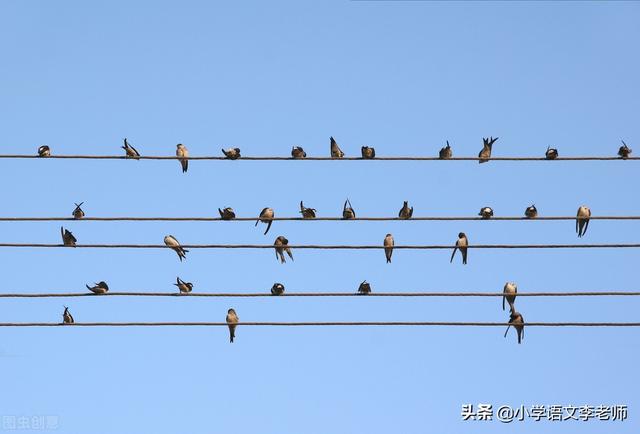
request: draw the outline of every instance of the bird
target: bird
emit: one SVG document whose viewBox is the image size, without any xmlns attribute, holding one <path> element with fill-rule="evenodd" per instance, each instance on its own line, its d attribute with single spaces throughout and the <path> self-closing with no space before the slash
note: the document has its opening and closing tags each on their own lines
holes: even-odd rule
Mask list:
<svg viewBox="0 0 640 434">
<path fill-rule="evenodd" d="M 343 210 L 343 219 L 355 219 L 356 215 L 355 211 L 352 207 L 350 202 L 348 198 L 344 203 Z"/>
<path fill-rule="evenodd" d="M 166 235 L 164 238 L 165 245 L 169 247 L 176 252 L 181 262 L 184 259 L 186 259 L 186 253 L 189 251 L 182 247 L 177 239 L 172 235 Z"/>
<path fill-rule="evenodd" d="M 284 255 L 285 250 L 287 254 L 293 262 L 293 256 L 291 250 L 288 246 L 289 240 L 283 236 L 278 236 L 274 243 L 276 255 L 276 258 L 280 260 L 281 263 L 286 263 Z"/>
<path fill-rule="evenodd" d="M 72 214 L 72 215 L 74 218 L 75 219 L 82 219 L 85 215 L 84 211 L 81 208 L 84 202 L 79 203 L 81 204 L 74 203 L 75 207 L 76 206 Z"/>
<path fill-rule="evenodd" d="M 230 207 L 225 207 L 225 208 L 221 210 L 222 209 L 218 208 L 219 213 L 222 220 L 232 220 L 236 218 L 236 216 L 234 210 Z"/>
<path fill-rule="evenodd" d="M 391 263 L 391 258 L 392 258 L 394 243 L 394 239 L 392 235 L 392 234 L 387 233 L 385 237 L 383 242 L 386 259 L 386 263 Z"/>
<path fill-rule="evenodd" d="M 587 230 L 589 223 L 589 219 L 591 216 L 591 209 L 585 206 L 580 206 L 577 212 L 576 223 L 576 231 L 579 237 L 584 236 Z"/>
<path fill-rule="evenodd" d="M 516 297 L 517 291 L 517 284 L 513 282 L 508 282 L 504 285 L 503 294 L 502 306 L 503 312 L 505 309 L 505 301 L 510 305 L 510 311 L 514 311 L 515 309 L 514 305 Z"/>
<path fill-rule="evenodd" d="M 526 208 L 525 211 L 525 216 L 528 218 L 535 218 L 538 216 L 538 212 L 536 207 L 533 203 L 532 205 Z"/>
<path fill-rule="evenodd" d="M 505 333 L 504 337 L 506 337 L 510 326 L 512 326 L 516 329 L 518 338 L 518 344 L 520 344 L 524 335 L 524 319 L 522 315 L 514 310 L 510 312 L 509 324 Z"/>
<path fill-rule="evenodd" d="M 301 201 L 300 204 L 300 211 L 299 211 L 304 219 L 315 219 L 316 217 L 316 209 L 312 208 L 308 208 L 303 205 L 303 201 Z"/>
<path fill-rule="evenodd" d="M 194 285 L 190 282 L 186 282 L 181 279 L 178 277 L 176 278 L 176 283 L 174 284 L 179 290 L 181 294 L 190 293 L 192 290 Z"/>
<path fill-rule="evenodd" d="M 239 318 L 233 308 L 229 308 L 228 311 L 226 318 L 226 323 L 228 324 L 230 335 L 230 343 L 233 343 L 234 341 L 235 336 L 235 332 Z"/>
<path fill-rule="evenodd" d="M 340 148 L 338 144 L 333 137 L 330 137 L 330 145 L 331 157 L 334 158 L 342 158 L 344 157 L 344 153 Z"/>
<path fill-rule="evenodd" d="M 128 158 L 133 158 L 139 160 L 140 156 L 140 154 L 134 147 L 129 144 L 126 138 L 124 138 L 124 144 L 121 148 L 125 150 L 125 156 Z"/>
<path fill-rule="evenodd" d="M 187 148 L 182 144 L 177 144 L 176 155 L 179 159 L 182 169 L 183 173 L 186 173 L 188 169 L 188 164 L 189 160 L 188 159 L 189 153 Z"/>
<path fill-rule="evenodd" d="M 467 254 L 468 240 L 466 235 L 464 232 L 460 232 L 454 248 L 453 252 L 451 256 L 450 263 L 452 262 L 455 255 L 457 249 L 459 249 L 461 253 L 462 257 L 462 263 L 467 265 Z"/>
<path fill-rule="evenodd" d="M 299 146 L 293 146 L 291 152 L 292 158 L 297 159 L 302 159 L 306 158 L 307 155 L 303 148 Z"/>
<path fill-rule="evenodd" d="M 65 306 L 64 305 L 63 320 L 63 324 L 74 324 L 74 320 L 73 317 L 69 311 L 69 308 Z"/>
<path fill-rule="evenodd" d="M 285 289 L 284 285 L 280 283 L 274 283 L 271 289 L 271 294 L 277 296 L 281 295 L 284 293 Z"/>
<path fill-rule="evenodd" d="M 445 147 L 441 148 L 439 152 L 439 159 L 448 159 L 452 158 L 452 149 L 447 139 L 446 143 L 447 143 Z"/>
<path fill-rule="evenodd" d="M 104 294 L 108 292 L 109 288 L 106 282 L 102 281 L 96 283 L 92 286 L 86 285 L 87 289 L 91 291 L 96 294 Z"/>
<path fill-rule="evenodd" d="M 375 149 L 372 147 L 366 146 L 362 146 L 361 149 L 361 154 L 363 159 L 374 159 L 375 157 Z"/>
<path fill-rule="evenodd" d="M 38 156 L 41 157 L 50 157 L 51 153 L 50 151 L 50 147 L 47 145 L 43 145 L 38 148 Z"/>
<path fill-rule="evenodd" d="M 556 148 L 552 148 L 548 147 L 545 153 L 545 158 L 548 160 L 553 160 L 557 158 L 559 154 L 558 155 L 558 151 Z"/>
<path fill-rule="evenodd" d="M 483 138 L 483 148 L 479 153 L 478 155 L 479 159 L 479 163 L 483 163 L 487 162 L 491 158 L 492 146 L 498 139 L 498 137 L 495 138 L 492 137 L 488 138 Z"/>
<path fill-rule="evenodd" d="M 226 150 L 225 149 L 221 149 L 226 158 L 232 160 L 236 160 L 240 158 L 241 156 L 240 152 L 240 148 L 230 148 Z"/>
<path fill-rule="evenodd" d="M 404 201 L 403 206 L 400 210 L 398 215 L 400 219 L 409 219 L 412 217 L 413 213 L 413 207 L 409 207 L 408 202 L 409 201 Z"/>
<path fill-rule="evenodd" d="M 492 217 L 493 217 L 494 213 L 491 207 L 484 207 L 482 208 L 481 208 L 478 214 L 483 219 L 488 219 Z"/>
<path fill-rule="evenodd" d="M 261 222 L 267 224 L 267 227 L 264 233 L 265 236 L 268 232 L 270 228 L 273 221 L 274 215 L 274 210 L 271 208 L 266 207 L 262 210 L 255 224 L 256 227 L 259 222 Z"/>
<path fill-rule="evenodd" d="M 75 247 L 77 242 L 77 240 L 72 233 L 68 230 L 61 227 L 61 234 L 64 247 L 65 246 L 71 247 Z"/>
<path fill-rule="evenodd" d="M 619 147 L 618 154 L 622 159 L 627 159 L 632 152 L 632 149 L 629 148 L 623 140 L 622 139 L 622 143 L 623 145 Z"/>
<path fill-rule="evenodd" d="M 369 283 L 365 280 L 360 284 L 357 292 L 361 295 L 367 295 L 371 293 L 371 287 Z"/>
</svg>

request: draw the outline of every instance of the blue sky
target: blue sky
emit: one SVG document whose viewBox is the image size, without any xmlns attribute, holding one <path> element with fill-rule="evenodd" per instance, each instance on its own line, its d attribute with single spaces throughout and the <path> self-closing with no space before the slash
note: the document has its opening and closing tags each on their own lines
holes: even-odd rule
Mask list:
<svg viewBox="0 0 640 434">
<path fill-rule="evenodd" d="M 348 155 L 357 155 L 361 145 L 375 146 L 378 155 L 435 155 L 447 139 L 458 156 L 477 156 L 483 136 L 499 136 L 494 156 L 541 156 L 549 144 L 558 147 L 561 155 L 615 155 L 621 140 L 638 149 L 640 4 L 631 2 L 357 2 L 336 1 L 151 2 L 8 1 L 0 4 L 0 116 L 2 152 L 31 153 L 46 142 L 58 154 L 119 154 L 123 136 L 146 155 L 172 155 L 180 141 L 195 155 L 217 155 L 221 147 L 238 146 L 245 155 L 288 155 L 292 145 L 302 145 L 309 155 L 328 155 L 328 137 L 334 135 Z M 465 432 L 631 433 L 638 431 L 638 330 L 631 329 L 528 328 L 523 346 L 497 328 L 239 328 L 236 342 L 230 346 L 226 328 L 8 328 L 0 330 L 0 363 L 3 369 L 1 416 L 57 416 L 59 433 L 193 432 L 302 433 Z M 415 207 L 415 215 L 475 215 L 482 206 L 493 206 L 496 215 L 519 215 L 533 202 L 542 215 L 573 215 L 580 204 L 589 205 L 595 215 L 637 215 L 637 162 L 342 162 L 193 162 L 185 176 L 175 161 L 2 160 L 4 216 L 67 216 L 81 200 L 88 216 L 212 216 L 220 206 L 233 206 L 239 216 L 255 216 L 268 205 L 280 216 L 296 215 L 301 198 L 322 216 L 338 216 L 347 196 L 361 216 L 395 215 L 405 199 Z M 105 279 L 113 290 L 173 291 L 176 275 L 195 284 L 194 291 L 266 291 L 278 280 L 290 291 L 354 290 L 366 278 L 375 291 L 500 291 L 507 280 L 517 281 L 520 291 L 567 290 L 637 290 L 637 250 L 469 251 L 469 265 L 449 264 L 449 251 L 397 251 L 388 266 L 381 251 L 294 251 L 295 262 L 280 265 L 271 251 L 193 251 L 182 264 L 167 250 L 0 249 L 4 270 L 2 292 L 83 291 L 84 284 Z M 398 244 L 449 244 L 464 230 L 472 243 L 583 243 L 638 242 L 635 222 L 593 221 L 585 238 L 577 239 L 573 222 L 275 222 L 267 237 L 251 223 L 128 223 L 72 222 L 67 225 L 82 243 L 160 243 L 169 232 L 185 243 L 270 243 L 283 234 L 294 244 L 376 244 L 390 231 Z M 504 321 L 500 299 L 284 298 L 246 299 L 93 297 L 67 299 L 1 300 L 0 322 L 59 321 L 63 305 L 69 306 L 77 321 L 221 321 L 232 306 L 244 321 L 383 320 Z M 462 403 L 629 405 L 627 422 L 461 422 Z M 527 321 L 637 321 L 638 301 L 628 298 L 521 298 L 516 303 Z M 59 242 L 59 223 L 1 223 L 4 242 Z"/>
</svg>

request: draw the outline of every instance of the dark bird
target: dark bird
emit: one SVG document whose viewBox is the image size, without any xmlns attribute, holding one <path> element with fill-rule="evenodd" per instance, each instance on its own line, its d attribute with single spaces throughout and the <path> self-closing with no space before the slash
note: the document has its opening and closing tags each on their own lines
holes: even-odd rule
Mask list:
<svg viewBox="0 0 640 434">
<path fill-rule="evenodd" d="M 241 156 L 240 152 L 240 148 L 230 148 L 226 150 L 225 149 L 221 149 L 226 158 L 232 160 L 236 160 L 240 158 Z"/>
<path fill-rule="evenodd" d="M 69 311 L 69 308 L 65 306 L 64 305 L 63 320 L 63 324 L 74 324 L 74 320 L 73 317 Z"/>
<path fill-rule="evenodd" d="M 274 244 L 276 254 L 276 258 L 279 259 L 282 264 L 286 262 L 284 255 L 285 250 L 287 254 L 293 262 L 293 256 L 291 250 L 288 246 L 289 240 L 283 236 L 278 236 L 275 241 Z"/>
<path fill-rule="evenodd" d="M 264 233 L 265 236 L 268 232 L 270 228 L 273 221 L 274 215 L 274 210 L 270 208 L 267 207 L 262 210 L 255 224 L 256 227 L 259 222 L 261 222 L 267 224 L 267 227 Z"/>
<path fill-rule="evenodd" d="M 517 293 L 517 284 L 513 282 L 508 282 L 504 285 L 503 294 L 502 306 L 503 312 L 505 309 L 505 301 L 510 305 L 510 311 L 514 312 L 515 308 L 514 305 Z"/>
<path fill-rule="evenodd" d="M 409 207 L 408 202 L 409 201 L 404 201 L 403 206 L 399 212 L 399 218 L 402 219 L 411 219 L 413 214 L 413 207 Z"/>
<path fill-rule="evenodd" d="M 75 207 L 74 211 L 73 211 L 72 215 L 74 218 L 75 219 L 82 219 L 85 215 L 84 211 L 81 208 L 84 202 L 79 203 L 81 204 L 74 203 Z"/>
<path fill-rule="evenodd" d="M 478 214 L 483 219 L 490 219 L 492 216 L 493 218 L 494 213 L 491 207 L 484 207 L 482 208 L 481 208 Z"/>
<path fill-rule="evenodd" d="M 179 159 L 182 169 L 183 173 L 186 173 L 188 169 L 188 165 L 189 161 L 188 159 L 189 153 L 187 148 L 182 144 L 177 144 L 176 155 Z"/>
<path fill-rule="evenodd" d="M 77 240 L 72 233 L 68 230 L 61 227 L 61 234 L 64 247 L 65 246 L 71 247 L 75 247 Z"/>
<path fill-rule="evenodd" d="M 362 146 L 361 149 L 362 158 L 365 159 L 374 159 L 375 157 L 375 149 L 372 147 L 366 146 Z"/>
<path fill-rule="evenodd" d="M 632 153 L 632 149 L 629 148 L 623 140 L 622 143 L 623 145 L 619 147 L 618 154 L 622 159 L 627 159 L 630 155 Z"/>
<path fill-rule="evenodd" d="M 447 140 L 447 145 L 439 150 L 439 159 L 448 159 L 452 158 L 452 150 L 450 145 L 448 141 Z"/>
<path fill-rule="evenodd" d="M 281 295 L 284 293 L 285 289 L 284 285 L 280 283 L 274 283 L 271 289 L 271 294 L 277 296 Z"/>
<path fill-rule="evenodd" d="M 526 208 L 525 211 L 525 216 L 528 218 L 535 218 L 538 216 L 538 212 L 536 207 L 533 203 L 532 205 Z"/>
<path fill-rule="evenodd" d="M 303 201 L 301 201 L 300 204 L 300 211 L 299 211 L 304 219 L 315 219 L 316 217 L 316 209 L 312 208 L 308 208 L 303 205 Z"/>
<path fill-rule="evenodd" d="M 333 137 L 330 137 L 330 145 L 331 157 L 334 158 L 342 158 L 344 157 L 344 153 L 340 148 L 338 144 Z"/>
<path fill-rule="evenodd" d="M 579 237 L 584 236 L 587 230 L 589 223 L 589 219 L 591 216 L 591 211 L 588 207 L 584 206 L 580 206 L 577 212 L 576 225 L 576 231 Z"/>
<path fill-rule="evenodd" d="M 393 234 L 386 234 L 386 235 L 383 242 L 384 249 L 387 263 L 391 263 L 392 253 L 393 255 L 394 239 L 392 235 Z"/>
<path fill-rule="evenodd" d="M 178 288 L 181 294 L 193 292 L 192 291 L 194 285 L 190 282 L 186 282 L 181 279 L 178 276 L 174 285 Z"/>
<path fill-rule="evenodd" d="M 125 156 L 128 158 L 133 158 L 138 160 L 140 158 L 140 154 L 134 147 L 129 144 L 126 138 L 124 138 L 124 144 L 121 148 L 125 150 Z"/>
<path fill-rule="evenodd" d="M 169 247 L 176 252 L 181 262 L 184 259 L 186 259 L 186 253 L 189 251 L 182 247 L 177 239 L 172 235 L 168 235 L 164 237 L 164 241 L 165 245 Z"/>
<path fill-rule="evenodd" d="M 545 153 L 545 158 L 548 160 L 553 160 L 557 158 L 559 156 L 558 151 L 556 148 L 552 148 L 548 147 Z"/>
<path fill-rule="evenodd" d="M 234 309 L 230 308 L 232 309 L 229 309 L 226 317 L 226 323 L 228 324 L 230 336 L 230 343 L 233 343 L 234 341 L 235 336 L 235 332 L 239 318 L 236 313 Z"/>
<path fill-rule="evenodd" d="M 41 157 L 48 157 L 51 155 L 50 148 L 50 147 L 46 145 L 43 145 L 38 148 L 38 156 Z"/>
<path fill-rule="evenodd" d="M 292 158 L 297 159 L 302 159 L 306 158 L 307 155 L 303 148 L 299 146 L 293 146 L 292 149 L 291 154 Z"/>
<path fill-rule="evenodd" d="M 348 198 L 344 203 L 343 210 L 343 219 L 355 219 L 356 215 L 355 211 L 352 207 L 350 202 Z"/>
<path fill-rule="evenodd" d="M 231 207 L 227 207 L 223 209 L 218 208 L 219 213 L 222 220 L 232 220 L 236 218 L 236 216 L 234 211 Z"/>
<path fill-rule="evenodd" d="M 360 284 L 357 293 L 363 295 L 367 295 L 371 293 L 371 287 L 369 283 L 365 280 Z"/>
<path fill-rule="evenodd" d="M 108 292 L 109 288 L 106 282 L 102 281 L 96 283 L 92 286 L 86 285 L 87 289 L 91 291 L 96 294 L 104 294 Z"/>
<path fill-rule="evenodd" d="M 466 234 L 462 232 L 458 233 L 458 238 L 455 244 L 455 246 L 451 256 L 450 263 L 452 262 L 455 255 L 457 249 L 459 249 L 461 253 L 462 257 L 462 263 L 467 265 L 467 254 L 468 240 Z"/>
<path fill-rule="evenodd" d="M 494 143 L 498 140 L 498 137 L 495 138 L 491 137 L 489 138 L 483 138 L 483 149 L 479 152 L 478 156 L 479 158 L 479 163 L 484 163 L 488 161 L 491 157 L 492 147 Z"/>
<path fill-rule="evenodd" d="M 518 344 L 520 344 L 524 335 L 524 320 L 522 315 L 514 310 L 512 310 L 510 316 L 509 320 L 509 324 L 505 333 L 504 337 L 506 337 L 510 326 L 512 326 L 516 329 L 518 338 Z"/>
</svg>

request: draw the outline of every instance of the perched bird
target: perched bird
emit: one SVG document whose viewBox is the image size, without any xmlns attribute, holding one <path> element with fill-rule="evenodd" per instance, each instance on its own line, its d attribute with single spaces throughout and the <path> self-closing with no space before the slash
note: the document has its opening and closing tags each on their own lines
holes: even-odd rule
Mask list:
<svg viewBox="0 0 640 434">
<path fill-rule="evenodd" d="M 64 247 L 65 246 L 71 247 L 75 247 L 77 240 L 70 231 L 61 227 L 61 234 Z"/>
<path fill-rule="evenodd" d="M 271 294 L 274 295 L 278 296 L 283 294 L 285 290 L 285 288 L 283 284 L 279 283 L 274 283 L 271 289 Z"/>
<path fill-rule="evenodd" d="M 386 259 L 386 263 L 391 263 L 391 259 L 393 251 L 394 243 L 394 239 L 392 235 L 393 234 L 386 234 L 386 235 L 383 242 Z"/>
<path fill-rule="evenodd" d="M 545 153 L 545 158 L 548 160 L 553 160 L 557 158 L 559 154 L 558 155 L 558 151 L 556 148 L 552 148 L 548 147 Z"/>
<path fill-rule="evenodd" d="M 524 335 L 524 320 L 522 315 L 514 310 L 512 310 L 510 316 L 509 320 L 509 324 L 505 333 L 504 337 L 506 337 L 510 326 L 512 326 L 516 329 L 518 338 L 518 344 L 520 344 Z"/>
<path fill-rule="evenodd" d="M 276 258 L 279 259 L 281 263 L 286 263 L 284 255 L 285 250 L 287 254 L 293 262 L 293 256 L 291 250 L 288 246 L 289 240 L 283 236 L 278 236 L 274 243 L 276 255 Z"/>
<path fill-rule="evenodd" d="M 96 294 L 104 294 L 108 292 L 109 288 L 106 282 L 102 281 L 95 283 L 92 287 L 88 285 L 85 286 L 91 291 Z"/>
<path fill-rule="evenodd" d="M 316 218 L 316 209 L 312 208 L 308 208 L 303 205 L 303 201 L 301 201 L 300 204 L 300 211 L 299 211 L 304 219 L 312 219 Z"/>
<path fill-rule="evenodd" d="M 355 211 L 352 207 L 350 202 L 347 198 L 343 207 L 343 219 L 355 219 L 356 215 Z"/>
<path fill-rule="evenodd" d="M 81 204 L 74 203 L 75 207 L 76 206 L 72 214 L 72 215 L 74 218 L 75 219 L 82 219 L 85 215 L 84 211 L 81 208 L 84 202 L 79 203 Z"/>
<path fill-rule="evenodd" d="M 292 158 L 297 159 L 302 159 L 306 158 L 307 155 L 303 148 L 299 146 L 293 146 L 291 152 Z"/>
<path fill-rule="evenodd" d="M 219 213 L 222 220 L 232 220 L 236 218 L 236 216 L 234 210 L 230 207 L 225 207 L 225 208 L 221 210 L 222 209 L 218 208 Z"/>
<path fill-rule="evenodd" d="M 525 216 L 528 218 L 535 218 L 538 216 L 538 212 L 536 207 L 533 203 L 532 205 L 526 208 L 525 211 Z"/>
<path fill-rule="evenodd" d="M 190 282 L 186 282 L 181 279 L 178 276 L 174 285 L 179 289 L 180 293 L 184 294 L 185 293 L 190 293 L 192 290 L 194 285 Z"/>
<path fill-rule="evenodd" d="M 334 158 L 342 158 L 344 157 L 344 153 L 340 148 L 338 144 L 333 137 L 330 137 L 330 145 L 331 157 Z"/>
<path fill-rule="evenodd" d="M 189 153 L 187 148 L 182 144 L 177 144 L 176 155 L 179 159 L 182 169 L 183 173 L 186 173 L 188 169 L 188 164 L 189 160 L 188 159 Z"/>
<path fill-rule="evenodd" d="M 241 156 L 240 152 L 240 148 L 230 148 L 226 150 L 225 149 L 221 149 L 226 158 L 232 160 L 236 160 L 240 158 Z"/>
<path fill-rule="evenodd" d="M 361 149 L 362 158 L 365 159 L 374 159 L 375 157 L 375 149 L 372 147 L 366 146 L 362 146 Z"/>
<path fill-rule="evenodd" d="M 460 232 L 454 248 L 453 252 L 451 256 L 450 263 L 452 262 L 455 255 L 457 249 L 459 249 L 461 253 L 462 257 L 462 263 L 467 265 L 467 254 L 468 240 L 466 234 L 462 232 Z"/>
<path fill-rule="evenodd" d="M 134 147 L 129 144 L 126 138 L 124 138 L 124 144 L 121 148 L 125 150 L 125 154 L 127 158 L 130 158 L 139 159 L 140 155 L 140 154 Z"/>
<path fill-rule="evenodd" d="M 632 152 L 632 149 L 629 148 L 623 140 L 622 143 L 623 145 L 619 147 L 618 154 L 622 159 L 627 159 Z"/>
<path fill-rule="evenodd" d="M 448 159 L 452 158 L 452 150 L 450 145 L 448 141 L 447 140 L 447 145 L 439 150 L 439 159 Z"/>
<path fill-rule="evenodd" d="M 404 201 L 403 206 L 399 212 L 399 218 L 402 219 L 411 219 L 411 218 L 413 214 L 413 207 L 409 207 L 408 205 L 408 201 Z"/>
<path fill-rule="evenodd" d="M 507 301 L 510 307 L 510 311 L 514 312 L 515 308 L 514 305 L 516 297 L 517 291 L 517 284 L 513 282 L 508 282 L 504 285 L 503 294 L 502 306 L 503 312 L 505 309 L 505 301 Z"/>
<path fill-rule="evenodd" d="M 580 206 L 577 212 L 576 225 L 576 231 L 579 237 L 584 236 L 587 230 L 589 222 L 589 218 L 591 217 L 591 211 L 588 207 L 584 206 Z"/>
<path fill-rule="evenodd" d="M 360 284 L 357 293 L 363 295 L 367 295 L 371 293 L 371 287 L 369 283 L 365 280 Z"/>
<path fill-rule="evenodd" d="M 181 262 L 184 259 L 186 259 L 186 253 L 189 251 L 182 247 L 177 239 L 172 235 L 168 235 L 164 237 L 164 241 L 165 245 L 169 247 L 176 252 Z"/>
<path fill-rule="evenodd" d="M 267 227 L 264 233 L 265 236 L 268 232 L 270 228 L 273 221 L 274 215 L 274 210 L 271 208 L 266 207 L 262 210 L 255 224 L 256 227 L 259 222 L 261 222 L 267 224 Z"/>
<path fill-rule="evenodd" d="M 481 208 L 479 213 L 477 214 L 480 216 L 484 219 L 488 219 L 492 217 L 493 217 L 494 214 L 492 208 L 490 207 L 485 207 Z"/>
<path fill-rule="evenodd" d="M 69 308 L 65 306 L 64 305 L 63 320 L 63 324 L 74 324 L 74 320 L 73 317 L 69 311 Z"/>
<path fill-rule="evenodd" d="M 479 159 L 479 163 L 483 163 L 487 162 L 491 158 L 492 146 L 498 139 L 498 137 L 495 138 L 492 137 L 488 138 L 483 138 L 483 148 L 479 153 L 478 155 Z"/>
<path fill-rule="evenodd" d="M 50 148 L 50 147 L 46 145 L 43 145 L 38 148 L 38 153 L 39 157 L 48 157 L 51 155 Z"/>
<path fill-rule="evenodd" d="M 235 332 L 239 318 L 236 313 L 234 309 L 230 308 L 232 309 L 229 309 L 226 317 L 226 323 L 228 324 L 230 335 L 230 343 L 233 343 L 234 341 L 235 336 Z"/>
</svg>

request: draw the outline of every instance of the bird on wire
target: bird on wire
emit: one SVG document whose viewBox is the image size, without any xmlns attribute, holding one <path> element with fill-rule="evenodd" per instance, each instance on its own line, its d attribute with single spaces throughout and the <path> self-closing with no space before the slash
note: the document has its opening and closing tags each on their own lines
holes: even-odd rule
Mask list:
<svg viewBox="0 0 640 434">
<path fill-rule="evenodd" d="M 383 243 L 386 259 L 386 263 L 391 263 L 392 253 L 393 255 L 394 239 L 392 235 L 393 234 L 388 233 L 385 237 Z"/>
<path fill-rule="evenodd" d="M 268 232 L 272 224 L 274 216 L 274 211 L 272 208 L 266 207 L 261 211 L 259 216 L 255 224 L 256 228 L 259 222 L 261 222 L 267 224 L 267 227 L 264 233 L 265 236 Z"/>
<path fill-rule="evenodd" d="M 176 155 L 179 159 L 182 169 L 183 173 L 187 173 L 188 167 L 189 159 L 188 161 L 189 152 L 185 145 L 181 144 L 177 144 L 176 149 Z"/>
<path fill-rule="evenodd" d="M 61 233 L 63 244 L 64 246 L 71 247 L 75 247 L 77 242 L 77 240 L 73 234 L 68 230 L 61 227 Z"/>
<path fill-rule="evenodd" d="M 186 253 L 189 251 L 182 247 L 177 239 L 172 235 L 166 235 L 164 238 L 165 245 L 169 247 L 176 252 L 181 262 L 184 259 L 186 259 Z"/>
<path fill-rule="evenodd" d="M 85 215 L 84 211 L 81 208 L 84 202 L 79 203 L 81 204 L 74 203 L 75 207 L 74 211 L 72 213 L 73 218 L 76 219 L 82 219 Z"/>
<path fill-rule="evenodd" d="M 312 208 L 308 208 L 303 205 L 303 201 L 301 201 L 300 204 L 300 211 L 299 211 L 304 219 L 315 219 L 316 217 L 316 209 Z"/>
<path fill-rule="evenodd" d="M 413 214 L 413 207 L 409 207 L 408 202 L 409 201 L 404 201 L 403 206 L 400 210 L 398 215 L 400 219 L 411 219 L 411 218 Z"/>
<path fill-rule="evenodd" d="M 176 278 L 176 283 L 173 284 L 179 289 L 180 294 L 186 294 L 192 292 L 193 286 L 194 286 L 191 282 L 187 282 L 183 280 L 179 277 Z"/>
<path fill-rule="evenodd" d="M 38 156 L 41 157 L 50 157 L 51 155 L 50 147 L 47 145 L 43 145 L 38 148 Z"/>
<path fill-rule="evenodd" d="M 362 146 L 361 149 L 361 154 L 363 159 L 374 159 L 375 157 L 375 149 L 372 147 L 366 146 Z"/>
<path fill-rule="evenodd" d="M 452 149 L 447 139 L 446 144 L 446 146 L 440 149 L 439 154 L 439 159 L 451 159 L 453 155 L 452 153 Z"/>
<path fill-rule="evenodd" d="M 514 303 L 516 298 L 517 290 L 517 284 L 513 282 L 508 282 L 504 285 L 503 292 L 502 309 L 505 310 L 505 301 L 510 305 L 510 311 L 514 311 L 515 309 Z"/>
<path fill-rule="evenodd" d="M 533 203 L 532 205 L 526 208 L 524 213 L 526 217 L 530 219 L 535 218 L 538 216 L 538 211 L 535 205 Z"/>
<path fill-rule="evenodd" d="M 340 148 L 338 144 L 333 137 L 330 137 L 330 149 L 331 157 L 334 158 L 342 158 L 344 157 L 344 153 Z"/>
<path fill-rule="evenodd" d="M 106 282 L 102 281 L 99 282 L 94 284 L 93 286 L 85 285 L 89 290 L 96 294 L 104 294 L 108 292 L 109 288 Z"/>
<path fill-rule="evenodd" d="M 236 218 L 236 215 L 232 207 L 226 207 L 225 208 L 221 210 L 222 209 L 218 208 L 219 213 L 222 220 L 232 220 Z"/>
<path fill-rule="evenodd" d="M 509 327 L 513 326 L 517 332 L 518 344 L 520 344 L 524 336 L 524 319 L 522 315 L 514 310 L 510 312 L 509 324 L 505 332 L 504 337 L 506 337 L 509 329 Z"/>
<path fill-rule="evenodd" d="M 450 259 L 450 263 L 453 261 L 455 254 L 458 248 L 460 250 L 462 257 L 462 261 L 463 265 L 467 263 L 467 254 L 468 240 L 466 235 L 464 232 L 460 232 L 457 239 Z"/>
<path fill-rule="evenodd" d="M 299 146 L 293 146 L 292 149 L 291 154 L 292 158 L 297 159 L 303 159 L 307 157 L 307 155 L 303 148 Z"/>
<path fill-rule="evenodd" d="M 132 158 L 138 160 L 139 160 L 140 156 L 140 154 L 134 147 L 129 144 L 127 138 L 124 138 L 124 144 L 121 149 L 124 149 L 126 158 Z"/>
<path fill-rule="evenodd" d="M 229 308 L 226 318 L 226 322 L 228 325 L 230 336 L 230 343 L 233 343 L 234 341 L 235 336 L 235 332 L 239 318 L 233 308 Z"/>
<path fill-rule="evenodd" d="M 591 209 L 585 206 L 580 206 L 577 212 L 576 223 L 576 232 L 580 238 L 585 235 L 589 224 L 589 219 L 591 216 Z"/>
<path fill-rule="evenodd" d="M 484 163 L 489 161 L 491 157 L 492 149 L 493 144 L 498 140 L 498 137 L 495 138 L 492 137 L 488 138 L 483 138 L 483 146 L 482 150 L 478 153 L 479 163 Z"/>
<path fill-rule="evenodd" d="M 240 158 L 241 157 L 241 153 L 240 148 L 231 148 L 227 149 L 222 149 L 222 151 L 226 158 L 232 160 L 236 160 Z"/>
<path fill-rule="evenodd" d="M 282 236 L 278 236 L 274 243 L 276 258 L 280 260 L 281 263 L 286 263 L 284 255 L 285 251 L 293 262 L 293 256 L 291 250 L 288 246 L 289 241 L 286 237 Z"/>
</svg>

